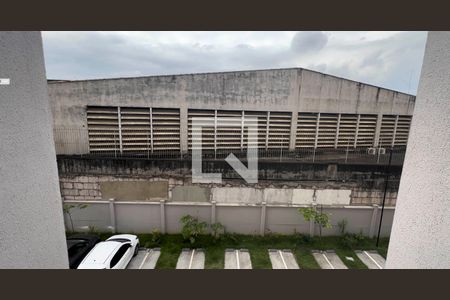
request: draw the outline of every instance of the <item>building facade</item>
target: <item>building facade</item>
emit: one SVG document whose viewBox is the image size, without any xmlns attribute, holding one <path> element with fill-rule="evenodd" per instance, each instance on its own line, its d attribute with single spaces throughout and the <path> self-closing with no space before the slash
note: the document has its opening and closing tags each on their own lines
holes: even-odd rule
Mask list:
<svg viewBox="0 0 450 300">
<path fill-rule="evenodd" d="M 123 154 L 169 151 L 187 153 L 192 147 L 192 119 L 207 117 L 211 121 L 203 127 L 203 150 L 214 152 L 246 149 L 245 118 L 255 118 L 258 123 L 258 148 L 262 150 L 281 149 L 292 151 L 303 149 L 349 149 L 379 147 L 406 147 L 415 100 L 414 96 L 324 74 L 304 69 L 278 69 L 269 70 L 232 72 L 77 81 L 49 81 L 49 91 L 54 120 L 55 140 L 58 154 L 116 153 Z"/>
</svg>

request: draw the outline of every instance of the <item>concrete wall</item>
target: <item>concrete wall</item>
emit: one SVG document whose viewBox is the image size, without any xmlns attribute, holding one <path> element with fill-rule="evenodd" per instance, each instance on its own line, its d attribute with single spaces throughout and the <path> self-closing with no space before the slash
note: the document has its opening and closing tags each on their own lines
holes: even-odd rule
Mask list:
<svg viewBox="0 0 450 300">
<path fill-rule="evenodd" d="M 220 172 L 224 174 L 223 184 L 202 184 L 192 183 L 191 162 L 184 160 L 175 161 L 128 159 L 89 159 L 70 157 L 58 158 L 61 192 L 64 200 L 97 200 L 113 198 L 124 200 L 141 200 L 161 198 L 174 202 L 207 202 L 214 200 L 220 203 L 232 202 L 239 198 L 241 203 L 260 203 L 264 201 L 270 204 L 282 203 L 303 204 L 310 204 L 314 197 L 319 204 L 354 205 L 364 205 L 381 204 L 385 185 L 385 166 L 309 164 L 299 164 L 276 162 L 259 162 L 259 180 L 257 184 L 247 185 L 244 180 L 231 173 L 229 164 L 220 162 L 208 162 L 207 172 Z M 132 196 L 117 194 L 102 195 L 101 184 L 122 181 L 133 182 L 143 182 L 131 185 L 141 184 L 149 189 L 147 194 L 139 196 L 139 190 Z M 386 204 L 391 206 L 395 205 L 398 183 L 401 173 L 401 167 L 391 167 L 391 173 L 388 192 L 386 199 Z M 161 181 L 167 183 L 164 194 L 152 192 L 151 186 Z"/>
<path fill-rule="evenodd" d="M 299 233 L 319 235 L 319 228 L 310 227 L 310 223 L 305 221 L 298 211 L 299 205 L 267 205 L 255 204 L 251 205 L 240 203 L 233 204 L 227 203 L 182 203 L 160 202 L 116 202 L 98 201 L 94 202 L 72 201 L 66 201 L 66 203 L 87 203 L 88 207 L 84 209 L 73 209 L 73 217 L 75 230 L 89 230 L 87 226 L 95 226 L 95 230 L 109 231 L 115 228 L 117 232 L 149 233 L 155 229 L 169 233 L 179 233 L 181 229 L 180 217 L 189 214 L 209 224 L 216 222 L 221 222 L 229 233 L 252 234 L 258 235 L 270 233 L 289 234 Z M 332 229 L 323 229 L 323 235 L 339 235 L 338 222 L 344 219 L 348 221 L 347 229 L 348 233 L 361 233 L 366 236 L 372 237 L 376 235 L 378 229 L 380 210 L 378 206 L 364 206 L 360 207 L 344 206 L 323 206 L 323 212 L 330 214 Z M 386 208 L 384 214 L 381 236 L 389 236 L 394 208 Z"/>
<path fill-rule="evenodd" d="M 395 217 L 392 235 L 387 256 L 386 268 L 450 268 L 450 157 L 449 153 L 450 145 L 450 32 L 430 32 L 428 36 L 421 76 L 418 89 L 417 102 L 411 129 L 409 145 L 406 154 L 404 170 L 399 189 L 397 211 Z"/>
<path fill-rule="evenodd" d="M 52 129 L 52 120 L 48 96 L 41 36 L 39 32 L 0 32 L 0 78 L 10 78 L 10 85 L 0 85 L 0 189 L 1 193 L 0 208 L 0 268 L 68 268 L 68 261 L 60 193 L 58 187 L 58 175 Z"/>
</svg>

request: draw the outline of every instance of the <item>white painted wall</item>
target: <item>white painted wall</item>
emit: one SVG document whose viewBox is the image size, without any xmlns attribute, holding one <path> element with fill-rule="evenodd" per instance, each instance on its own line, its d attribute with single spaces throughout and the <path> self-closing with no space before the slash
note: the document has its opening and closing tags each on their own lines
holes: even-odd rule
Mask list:
<svg viewBox="0 0 450 300">
<path fill-rule="evenodd" d="M 429 32 L 413 118 L 398 196 L 396 210 L 386 264 L 386 268 L 450 268 L 450 128 L 450 32 Z"/>
<path fill-rule="evenodd" d="M 262 202 L 262 190 L 251 188 L 227 187 L 222 188 L 213 188 L 212 191 L 213 195 L 213 199 L 218 203 L 234 203 L 257 204 Z"/>
<path fill-rule="evenodd" d="M 67 250 L 64 229 L 61 200 L 58 181 L 56 158 L 53 139 L 51 114 L 48 96 L 41 37 L 40 32 L 0 32 L 0 78 L 10 78 L 10 85 L 0 85 L 0 255 L 0 268 L 68 268 Z"/>
<path fill-rule="evenodd" d="M 350 196 L 351 194 L 351 190 L 326 189 L 322 190 L 316 190 L 316 201 L 318 204 L 327 205 L 349 205 L 351 200 Z"/>
<path fill-rule="evenodd" d="M 272 188 L 259 189 L 240 187 L 221 187 L 212 189 L 213 199 L 218 203 L 222 203 L 239 204 L 243 205 L 248 204 L 260 204 L 265 201 L 268 205 L 308 205 L 313 203 L 314 199 L 314 189 L 290 189 L 286 188 L 282 189 Z M 326 205 L 349 205 L 351 200 L 351 190 L 326 189 L 324 190 L 316 190 L 316 203 Z"/>
</svg>

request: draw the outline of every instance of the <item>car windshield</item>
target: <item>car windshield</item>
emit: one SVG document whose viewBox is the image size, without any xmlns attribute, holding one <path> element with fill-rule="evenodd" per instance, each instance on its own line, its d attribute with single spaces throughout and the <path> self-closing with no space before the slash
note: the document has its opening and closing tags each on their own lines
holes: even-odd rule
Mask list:
<svg viewBox="0 0 450 300">
<path fill-rule="evenodd" d="M 130 242 L 130 241 L 129 239 L 121 238 L 116 238 L 112 239 L 108 239 L 108 241 L 115 241 L 123 243 L 124 242 Z"/>
</svg>

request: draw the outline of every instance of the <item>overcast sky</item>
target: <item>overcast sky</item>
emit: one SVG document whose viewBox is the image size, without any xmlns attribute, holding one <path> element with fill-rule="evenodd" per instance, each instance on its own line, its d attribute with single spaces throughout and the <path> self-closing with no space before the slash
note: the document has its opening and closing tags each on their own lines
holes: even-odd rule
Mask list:
<svg viewBox="0 0 450 300">
<path fill-rule="evenodd" d="M 43 37 L 47 74 L 48 79 L 88 79 L 206 72 L 301 67 L 408 93 L 416 94 L 426 39 L 426 32 L 328 32 L 312 31 L 310 32 L 44 32 Z"/>
</svg>

